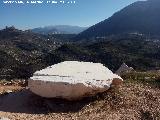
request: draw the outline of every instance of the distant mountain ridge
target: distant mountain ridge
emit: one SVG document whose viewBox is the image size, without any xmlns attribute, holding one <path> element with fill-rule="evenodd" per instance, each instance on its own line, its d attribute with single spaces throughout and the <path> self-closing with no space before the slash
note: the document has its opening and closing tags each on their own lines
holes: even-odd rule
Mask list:
<svg viewBox="0 0 160 120">
<path fill-rule="evenodd" d="M 87 29 L 87 27 L 72 26 L 68 25 L 56 25 L 54 26 L 50 26 L 35 28 L 31 30 L 31 31 L 35 33 L 46 34 L 78 34 L 83 31 Z"/>
<path fill-rule="evenodd" d="M 92 26 L 77 36 L 77 39 L 84 39 L 89 38 L 106 36 L 124 33 L 140 33 L 145 34 L 160 35 L 160 0 L 149 0 L 147 1 L 139 1 L 132 4 L 119 11 L 109 18 L 97 24 Z"/>
</svg>

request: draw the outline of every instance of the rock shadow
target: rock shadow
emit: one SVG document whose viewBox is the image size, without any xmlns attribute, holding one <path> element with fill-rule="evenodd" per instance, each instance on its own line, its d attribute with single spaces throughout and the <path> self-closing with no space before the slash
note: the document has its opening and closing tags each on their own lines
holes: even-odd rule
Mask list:
<svg viewBox="0 0 160 120">
<path fill-rule="evenodd" d="M 6 112 L 17 113 L 37 114 L 57 113 L 61 113 L 76 112 L 80 111 L 82 108 L 91 102 L 96 100 L 96 98 L 91 97 L 85 98 L 81 100 L 75 101 L 69 101 L 62 99 L 48 99 L 40 97 L 34 94 L 28 90 L 24 89 L 24 90 L 12 93 L 5 95 L 1 95 L 0 98 L 0 111 Z"/>
</svg>

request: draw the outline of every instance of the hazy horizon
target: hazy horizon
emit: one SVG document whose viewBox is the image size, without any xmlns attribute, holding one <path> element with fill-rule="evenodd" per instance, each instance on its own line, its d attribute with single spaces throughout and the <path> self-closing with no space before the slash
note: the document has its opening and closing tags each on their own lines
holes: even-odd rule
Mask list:
<svg viewBox="0 0 160 120">
<path fill-rule="evenodd" d="M 87 28 L 91 26 L 86 27 L 88 26 L 84 27 L 86 26 L 84 26 L 70 25 L 54 25 L 40 26 L 38 27 L 25 29 L 19 28 L 13 25 L 8 25 L 10 26 L 4 26 L 2 29 L 0 26 L 0 30 L 5 29 L 7 27 L 15 27 L 16 29 L 23 30 L 28 30 L 38 28 L 42 28 L 49 27 L 62 26 L 67 26 L 78 27 Z"/>
</svg>

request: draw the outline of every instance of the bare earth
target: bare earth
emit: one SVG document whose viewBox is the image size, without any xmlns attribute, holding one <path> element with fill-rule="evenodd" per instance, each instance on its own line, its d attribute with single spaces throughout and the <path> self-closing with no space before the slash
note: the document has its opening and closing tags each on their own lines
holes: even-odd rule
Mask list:
<svg viewBox="0 0 160 120">
<path fill-rule="evenodd" d="M 0 117 L 6 117 L 12 120 L 72 120 L 128 120 L 160 120 L 160 89 L 133 83 L 124 83 L 120 88 L 112 89 L 105 93 L 97 96 L 93 98 L 86 98 L 83 100 L 75 102 L 69 102 L 64 100 L 56 99 L 45 99 L 37 96 L 33 94 L 23 87 L 14 85 L 6 86 L 0 85 L 0 94 L 4 89 L 11 90 L 16 90 L 16 92 L 5 94 L 0 95 Z"/>
</svg>

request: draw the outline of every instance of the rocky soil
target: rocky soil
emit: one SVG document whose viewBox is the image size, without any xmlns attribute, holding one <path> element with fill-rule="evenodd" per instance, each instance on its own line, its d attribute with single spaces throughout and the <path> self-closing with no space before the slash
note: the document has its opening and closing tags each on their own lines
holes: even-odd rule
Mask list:
<svg viewBox="0 0 160 120">
<path fill-rule="evenodd" d="M 160 91 L 159 86 L 154 86 L 150 84 L 146 84 L 134 82 L 127 80 L 118 88 L 113 88 L 108 91 L 104 93 L 91 98 L 86 98 L 80 101 L 70 102 L 64 100 L 58 99 L 47 99 L 39 97 L 33 94 L 27 89 L 18 85 L 6 85 L 0 84 L 1 91 L 9 88 L 9 90 L 18 89 L 18 91 L 12 93 L 0 95 L 0 117 L 4 117 L 8 118 L 12 120 L 65 120 L 104 120 L 160 120 Z"/>
</svg>

